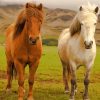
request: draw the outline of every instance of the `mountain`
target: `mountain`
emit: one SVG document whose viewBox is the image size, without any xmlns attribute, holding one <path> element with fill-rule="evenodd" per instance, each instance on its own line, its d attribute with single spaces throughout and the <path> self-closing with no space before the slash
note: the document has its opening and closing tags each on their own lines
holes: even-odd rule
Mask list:
<svg viewBox="0 0 100 100">
<path fill-rule="evenodd" d="M 21 6 L 17 5 L 19 6 L 15 5 L 7 5 L 5 6 L 0 6 L 0 34 L 4 33 L 6 28 L 12 23 L 13 23 L 13 20 L 14 22 L 16 18 L 18 13 L 19 13 L 19 10 L 23 7 Z"/>
<path fill-rule="evenodd" d="M 68 9 L 61 9 L 59 8 L 55 9 L 51 9 L 44 7 L 45 16 L 44 17 L 44 21 L 42 29 L 43 37 L 46 38 L 58 38 L 59 35 L 63 29 L 69 27 L 69 25 L 70 25 L 73 18 L 76 14 L 76 12 Z M 8 5 L 2 6 L 1 4 L 0 9 L 0 34 L 3 34 L 4 33 L 6 28 L 12 23 L 17 19 L 15 18 L 19 15 L 18 14 L 23 7 L 22 5 Z M 99 19 L 96 32 L 97 33 L 96 35 L 96 39 L 99 40 L 100 40 L 100 17 L 99 15 Z"/>
<path fill-rule="evenodd" d="M 45 7 L 44 9 L 45 15 L 44 23 L 43 26 L 42 30 L 44 34 L 50 34 L 54 35 L 53 34 L 55 35 L 60 32 L 63 28 L 68 27 L 70 22 L 75 14 L 75 12 L 70 10 L 62 9 L 56 8 L 58 9 L 49 9 Z M 8 26 L 9 25 L 15 21 L 17 16 L 18 16 L 18 14 L 23 7 L 22 5 L 7 5 L 3 6 L 0 6 L 0 29 L 3 33 Z M 56 32 L 58 33 L 55 33 Z"/>
</svg>

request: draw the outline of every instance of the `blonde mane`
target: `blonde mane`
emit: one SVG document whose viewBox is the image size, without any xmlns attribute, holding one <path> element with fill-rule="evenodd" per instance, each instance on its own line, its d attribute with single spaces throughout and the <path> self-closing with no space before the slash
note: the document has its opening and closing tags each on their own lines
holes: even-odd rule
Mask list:
<svg viewBox="0 0 100 100">
<path fill-rule="evenodd" d="M 73 20 L 72 25 L 71 23 L 70 30 L 71 36 L 72 36 L 77 33 L 79 33 L 81 29 L 81 25 L 79 21 L 78 22 L 77 14 Z"/>
<path fill-rule="evenodd" d="M 70 32 L 72 37 L 74 34 L 76 34 L 76 33 L 80 33 L 81 30 L 81 24 L 79 20 L 80 17 L 84 17 L 84 15 L 86 15 L 91 17 L 91 16 L 94 16 L 95 14 L 97 14 L 98 8 L 96 8 L 96 5 L 92 5 L 89 2 L 88 5 L 85 5 L 85 6 L 83 5 L 82 7 L 80 7 L 79 11 L 75 17 L 75 18 L 73 19 L 72 24 L 71 24 L 69 29 L 70 29 Z M 84 18 L 81 18 L 84 19 Z M 95 9 L 96 8 L 96 9 Z M 83 15 L 83 16 L 82 16 Z"/>
</svg>

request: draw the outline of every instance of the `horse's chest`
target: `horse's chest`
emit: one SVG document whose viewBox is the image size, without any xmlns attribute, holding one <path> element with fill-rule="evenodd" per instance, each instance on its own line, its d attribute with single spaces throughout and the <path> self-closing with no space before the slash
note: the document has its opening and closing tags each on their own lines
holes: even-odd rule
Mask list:
<svg viewBox="0 0 100 100">
<path fill-rule="evenodd" d="M 77 40 L 78 41 L 74 40 L 71 40 L 73 41 L 69 41 L 68 48 L 68 52 L 70 59 L 76 62 L 77 64 L 82 65 L 86 64 L 86 63 L 90 62 L 94 59 L 96 52 L 96 48 L 94 44 L 93 47 L 90 49 L 85 49 L 83 44 L 82 46 L 81 46 L 79 41 Z"/>
<path fill-rule="evenodd" d="M 29 61 L 33 61 L 35 58 L 35 60 L 40 58 L 42 54 L 42 50 L 38 48 L 34 48 L 36 49 L 31 49 L 28 53 L 28 59 Z"/>
<path fill-rule="evenodd" d="M 27 63 L 28 62 L 33 62 L 40 58 L 42 53 L 42 47 L 35 45 L 31 46 L 20 46 L 19 48 L 15 48 L 14 53 L 13 51 L 14 58 Z"/>
<path fill-rule="evenodd" d="M 80 65 L 84 65 L 84 64 L 89 62 L 92 61 L 95 55 L 96 54 L 90 51 L 92 50 L 81 51 L 83 50 L 77 50 L 73 52 L 71 52 L 71 59 L 73 59 L 76 63 Z"/>
</svg>

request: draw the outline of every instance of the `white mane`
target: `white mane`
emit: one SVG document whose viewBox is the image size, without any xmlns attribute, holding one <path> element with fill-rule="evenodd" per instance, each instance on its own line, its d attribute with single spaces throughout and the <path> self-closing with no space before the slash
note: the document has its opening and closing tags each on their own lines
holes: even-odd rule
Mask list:
<svg viewBox="0 0 100 100">
<path fill-rule="evenodd" d="M 91 4 L 89 1 L 87 5 L 82 5 L 83 9 L 88 12 L 94 12 L 94 9 L 98 6 L 94 4 Z"/>
<path fill-rule="evenodd" d="M 72 37 L 73 35 L 80 32 L 81 28 L 81 26 L 80 21 L 84 20 L 87 16 L 90 18 L 92 17 L 92 19 L 97 20 L 97 15 L 96 17 L 97 12 L 96 14 L 95 9 L 97 6 L 95 5 L 91 5 L 89 2 L 88 5 L 85 5 L 81 6 L 82 8 L 81 7 L 79 11 L 73 20 L 71 25 L 70 28 L 70 32 Z M 80 10 L 81 10 L 81 11 L 80 12 Z"/>
</svg>

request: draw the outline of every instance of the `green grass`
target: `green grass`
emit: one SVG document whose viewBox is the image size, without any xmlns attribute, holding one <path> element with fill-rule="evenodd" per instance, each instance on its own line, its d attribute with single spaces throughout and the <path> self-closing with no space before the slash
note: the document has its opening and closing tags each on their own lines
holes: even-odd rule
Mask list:
<svg viewBox="0 0 100 100">
<path fill-rule="evenodd" d="M 62 69 L 60 61 L 58 55 L 57 51 L 57 47 L 55 46 L 43 46 L 43 55 L 37 71 L 35 81 L 34 87 L 33 91 L 35 100 L 68 100 L 69 96 L 69 93 L 68 95 L 64 94 L 64 88 L 62 78 Z M 91 73 L 91 83 L 89 87 L 89 91 L 90 99 L 93 100 L 100 100 L 100 47 L 97 47 L 97 54 L 94 66 Z M 14 92 L 9 93 L 5 93 L 4 91 L 6 84 L 6 79 L 1 79 L 0 82 L 0 100 L 17 100 L 17 93 L 16 93 L 18 85 L 16 80 L 14 80 L 12 86 L 12 91 Z M 78 91 L 75 97 L 76 99 L 77 100 L 82 100 L 83 91 L 84 87 L 83 81 L 84 77 L 84 68 L 80 68 L 77 72 L 78 79 Z M 3 46 L 0 46 L 0 70 L 2 70 L 6 71 L 6 61 L 5 57 L 4 48 Z M 25 100 L 26 100 L 28 91 L 28 83 L 26 78 L 25 85 L 26 92 L 25 95 Z M 28 73 L 28 68 L 26 68 L 26 73 Z"/>
<path fill-rule="evenodd" d="M 5 41 L 5 34 L 1 34 L 0 32 L 0 44 L 3 44 Z"/>
<path fill-rule="evenodd" d="M 0 46 L 0 70 L 6 70 L 6 66 L 5 68 L 6 65 L 6 61 L 5 52 L 5 47 L 1 45 Z"/>
</svg>

